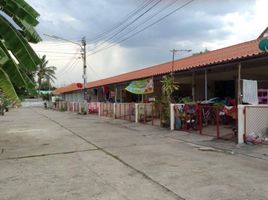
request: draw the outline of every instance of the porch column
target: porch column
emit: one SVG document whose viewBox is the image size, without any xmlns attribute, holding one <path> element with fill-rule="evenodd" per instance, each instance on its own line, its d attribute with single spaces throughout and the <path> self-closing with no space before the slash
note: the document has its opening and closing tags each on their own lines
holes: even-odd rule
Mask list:
<svg viewBox="0 0 268 200">
<path fill-rule="evenodd" d="M 238 66 L 238 77 L 237 82 L 238 80 L 237 87 L 237 103 L 238 105 L 241 104 L 241 66 L 242 68 L 241 63 L 239 63 Z"/>
<path fill-rule="evenodd" d="M 117 87 L 115 85 L 115 103 L 117 103 Z"/>
<path fill-rule="evenodd" d="M 194 102 L 195 100 L 195 84 L 196 86 L 195 79 L 195 72 L 192 72 L 192 98 Z"/>
<path fill-rule="evenodd" d="M 122 103 L 122 90 L 121 86 L 119 87 L 120 91 L 120 103 Z"/>
<path fill-rule="evenodd" d="M 137 103 L 135 103 L 135 123 L 138 123 L 139 119 L 139 104 Z"/>
<path fill-rule="evenodd" d="M 170 104 L 170 129 L 171 131 L 174 130 L 175 126 L 174 127 L 175 123 L 175 114 L 174 110 L 175 104 Z"/>
<path fill-rule="evenodd" d="M 205 101 L 209 100 L 208 99 L 208 91 L 207 88 L 208 90 L 207 85 L 208 85 L 207 80 L 207 70 L 205 70 Z"/>
</svg>

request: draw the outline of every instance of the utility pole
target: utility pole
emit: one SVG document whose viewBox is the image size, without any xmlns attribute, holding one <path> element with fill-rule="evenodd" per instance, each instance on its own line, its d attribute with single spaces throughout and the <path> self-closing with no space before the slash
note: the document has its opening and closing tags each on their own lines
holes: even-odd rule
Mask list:
<svg viewBox="0 0 268 200">
<path fill-rule="evenodd" d="M 44 34 L 44 35 L 49 37 L 52 38 L 59 40 L 65 41 L 79 46 L 81 49 L 81 54 L 83 61 L 83 73 L 82 77 L 83 79 L 83 93 L 84 99 L 85 101 L 87 96 L 86 85 L 87 81 L 86 68 L 87 68 L 86 61 L 86 38 L 84 37 L 82 38 L 81 43 L 81 44 L 64 38 L 53 35 Z"/>
<path fill-rule="evenodd" d="M 171 75 L 173 75 L 174 69 L 175 55 L 177 52 L 190 52 L 193 50 L 185 50 L 181 49 L 177 50 L 178 49 L 173 49 L 169 51 L 172 52 L 172 66 Z"/>
<path fill-rule="evenodd" d="M 87 76 L 86 71 L 87 67 L 86 62 L 86 40 L 84 36 L 82 39 L 82 47 L 81 45 L 82 50 L 81 55 L 82 53 L 83 65 L 83 78 L 84 84 L 83 88 L 84 96 L 84 100 L 86 100 L 87 96 L 86 86 L 87 80 Z"/>
</svg>

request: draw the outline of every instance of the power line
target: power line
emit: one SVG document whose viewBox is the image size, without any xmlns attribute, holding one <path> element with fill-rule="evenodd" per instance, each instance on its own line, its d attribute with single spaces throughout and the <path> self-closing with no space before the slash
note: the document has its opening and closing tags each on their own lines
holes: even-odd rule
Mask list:
<svg viewBox="0 0 268 200">
<path fill-rule="evenodd" d="M 47 58 L 47 60 L 51 61 L 50 60 L 56 61 L 60 60 L 58 61 L 65 61 L 66 60 L 66 56 L 64 59 L 64 57 L 62 58 Z"/>
<path fill-rule="evenodd" d="M 61 77 L 63 75 L 65 75 L 65 73 L 71 70 L 73 70 L 74 67 L 76 67 L 77 63 L 78 65 L 79 59 L 78 59 L 74 60 L 74 62 L 72 64 L 65 68 L 64 69 L 61 73 L 56 76 Z"/>
<path fill-rule="evenodd" d="M 90 54 L 88 54 L 88 56 L 93 55 L 100 52 L 112 47 L 121 43 L 131 38 L 145 30 L 158 23 L 171 15 L 176 12 L 185 7 L 194 1 L 195 0 L 191 0 L 179 7 L 167 14 L 162 17 L 154 22 L 146 26 L 140 30 L 139 31 L 135 32 L 129 36 L 125 38 L 124 38 L 117 43 L 109 45 L 109 46 L 102 48 Z"/>
<path fill-rule="evenodd" d="M 138 16 L 132 20 L 127 24 L 124 26 L 119 30 L 111 36 L 109 37 L 105 40 L 100 43 L 101 44 L 96 45 L 95 49 L 102 45 L 103 44 L 107 42 L 112 41 L 112 39 L 125 30 L 141 18 L 149 12 L 161 2 L 163 0 L 159 0 L 156 2 L 142 13 Z"/>
<path fill-rule="evenodd" d="M 54 40 L 47 41 L 47 39 L 45 43 L 44 41 L 37 44 L 34 44 L 34 46 L 39 47 L 41 45 L 50 46 L 50 48 L 55 47 L 60 47 L 58 46 L 63 47 L 64 47 L 68 46 L 69 48 L 70 44 L 66 42 L 54 42 Z"/>
<path fill-rule="evenodd" d="M 145 24 L 152 19 L 163 12 L 170 7 L 175 4 L 178 0 L 176 0 L 172 2 L 163 8 L 160 9 L 156 11 L 156 12 L 149 16 L 144 20 L 140 22 L 140 23 L 133 27 L 126 33 L 124 35 L 120 34 L 116 37 L 114 38 L 113 43 L 117 43 L 115 42 L 120 41 L 121 38 L 128 35 L 133 31 L 140 27 L 140 25 Z M 110 45 L 105 45 L 107 46 L 111 45 L 109 44 Z M 91 51 L 93 51 L 92 49 Z"/>
<path fill-rule="evenodd" d="M 63 38 L 55 35 L 50 35 L 45 33 L 42 35 L 48 36 L 46 37 L 52 38 L 57 40 L 61 40 L 66 42 L 74 44 L 75 45 L 77 45 L 81 47 L 83 46 L 78 42 Z"/>
<path fill-rule="evenodd" d="M 69 56 L 73 55 L 75 58 L 75 56 L 79 56 L 79 53 L 75 54 L 65 54 L 67 55 L 63 54 L 52 54 L 54 55 L 50 54 L 40 53 L 37 55 L 46 55 L 48 59 L 50 58 L 54 59 L 53 58 L 59 59 L 57 58 L 62 58 L 62 59 L 66 58 L 67 59 L 71 57 Z"/>
<path fill-rule="evenodd" d="M 65 66 L 69 67 L 67 66 L 71 65 L 72 62 L 80 58 L 76 57 L 76 55 L 74 55 L 74 57 L 73 55 Z M 76 51 L 79 52 L 79 50 Z M 60 71 L 59 73 L 61 73 Z M 64 69 L 63 68 L 63 70 L 64 70 Z"/>
<path fill-rule="evenodd" d="M 74 64 L 75 63 L 76 63 L 78 59 L 74 59 L 73 61 L 72 59 L 70 63 L 69 61 L 69 63 L 65 65 L 63 69 L 60 69 L 62 70 L 58 72 L 58 75 L 62 75 L 63 74 L 71 68 Z"/>
<path fill-rule="evenodd" d="M 121 20 L 120 22 L 109 29 L 91 39 L 90 41 L 92 42 L 93 40 L 93 42 L 99 39 L 105 37 L 103 36 L 108 35 L 112 32 L 118 28 L 133 17 L 134 16 L 141 11 L 150 4 L 153 0 L 148 0 L 150 1 L 145 2 L 147 1 L 142 1 L 142 3 L 135 9 L 126 16 L 125 19 Z"/>
<path fill-rule="evenodd" d="M 67 52 L 53 51 L 48 51 L 38 50 L 34 50 L 37 52 L 44 53 L 49 53 L 60 54 L 64 54 L 71 55 L 76 54 L 76 55 L 80 53 L 78 52 L 74 53 L 76 52 Z"/>
<path fill-rule="evenodd" d="M 98 75 L 98 74 L 94 69 L 94 68 L 87 63 L 87 65 L 91 70 L 92 71 L 93 71 L 96 76 L 100 79 L 102 78 Z"/>
</svg>

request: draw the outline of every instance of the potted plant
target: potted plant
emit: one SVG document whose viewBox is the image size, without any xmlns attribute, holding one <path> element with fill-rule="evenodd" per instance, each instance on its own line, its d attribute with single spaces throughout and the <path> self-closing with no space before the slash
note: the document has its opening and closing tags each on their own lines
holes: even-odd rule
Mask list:
<svg viewBox="0 0 268 200">
<path fill-rule="evenodd" d="M 170 124 L 170 103 L 174 102 L 173 101 L 172 96 L 173 92 L 179 89 L 179 86 L 177 82 L 175 82 L 173 75 L 164 75 L 162 81 L 161 80 L 162 86 L 162 103 L 161 101 L 162 107 L 162 119 L 161 123 L 163 127 L 168 127 Z"/>
</svg>

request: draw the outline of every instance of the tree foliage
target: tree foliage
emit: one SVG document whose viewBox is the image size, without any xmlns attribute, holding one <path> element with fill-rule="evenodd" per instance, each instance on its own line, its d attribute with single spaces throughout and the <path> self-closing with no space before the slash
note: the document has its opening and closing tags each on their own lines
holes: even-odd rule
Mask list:
<svg viewBox="0 0 268 200">
<path fill-rule="evenodd" d="M 40 62 L 40 60 L 29 44 L 28 42 L 36 43 L 40 41 L 41 39 L 37 33 L 34 28 L 38 23 L 37 18 L 39 15 L 34 9 L 23 0 L 0 0 L 0 8 L 4 14 L 0 14 L 0 84 L 0 88 L 3 92 L 7 98 L 14 102 L 19 103 L 20 101 L 16 92 L 14 88 L 22 88 L 31 89 L 35 86 L 30 76 L 29 75 L 35 71 L 37 66 Z"/>
<path fill-rule="evenodd" d="M 179 89 L 179 86 L 177 82 L 175 82 L 174 77 L 171 75 L 166 75 L 164 76 L 163 77 L 163 78 L 161 82 L 162 84 L 162 93 L 164 97 L 166 97 L 169 102 L 173 101 L 172 100 L 172 96 L 173 92 Z"/>
<path fill-rule="evenodd" d="M 42 83 L 48 82 L 49 85 L 51 80 L 53 83 L 55 79 L 56 79 L 55 72 L 56 71 L 56 67 L 52 66 L 47 66 L 48 62 L 46 59 L 46 58 L 45 54 L 41 59 L 41 61 L 37 68 L 37 72 L 38 86 L 39 90 L 42 89 Z"/>
<path fill-rule="evenodd" d="M 165 123 L 168 123 L 170 114 L 170 110 L 169 107 L 171 102 L 173 101 L 172 96 L 173 92 L 179 89 L 179 85 L 176 81 L 175 83 L 174 76 L 172 75 L 165 75 L 161 81 L 162 85 L 162 121 L 165 121 Z"/>
</svg>

